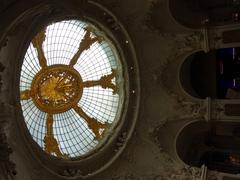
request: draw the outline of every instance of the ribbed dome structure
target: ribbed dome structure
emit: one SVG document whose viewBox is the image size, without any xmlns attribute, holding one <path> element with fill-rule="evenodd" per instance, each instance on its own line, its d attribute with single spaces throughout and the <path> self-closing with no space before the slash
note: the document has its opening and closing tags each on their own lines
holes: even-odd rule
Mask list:
<svg viewBox="0 0 240 180">
<path fill-rule="evenodd" d="M 51 24 L 37 34 L 30 44 L 25 55 L 21 71 L 20 84 L 21 105 L 24 118 L 28 129 L 33 138 L 43 150 L 52 155 L 63 158 L 72 158 L 82 156 L 88 153 L 104 142 L 114 129 L 121 115 L 121 111 L 124 98 L 122 67 L 121 62 L 114 46 L 107 36 L 92 24 L 76 20 L 65 20 Z"/>
</svg>

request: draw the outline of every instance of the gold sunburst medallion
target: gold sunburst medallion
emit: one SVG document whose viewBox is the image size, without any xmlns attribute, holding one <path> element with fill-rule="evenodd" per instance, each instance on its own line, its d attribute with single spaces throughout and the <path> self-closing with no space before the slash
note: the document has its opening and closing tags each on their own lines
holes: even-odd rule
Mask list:
<svg viewBox="0 0 240 180">
<path fill-rule="evenodd" d="M 82 95 L 83 91 L 83 82 L 81 77 L 79 73 L 74 69 L 66 65 L 62 65 L 58 64 L 58 65 L 49 66 L 45 68 L 38 72 L 38 73 L 34 78 L 32 82 L 32 86 L 31 88 L 33 92 L 32 98 L 35 104 L 41 111 L 52 114 L 65 112 L 70 109 L 77 105 Z"/>
<path fill-rule="evenodd" d="M 81 76 L 78 71 L 74 69 L 74 67 L 83 52 L 87 50 L 95 43 L 101 43 L 104 39 L 98 36 L 95 36 L 92 28 L 87 26 L 85 35 L 79 45 L 78 51 L 76 53 L 70 60 L 68 65 L 58 64 L 47 66 L 47 59 L 44 54 L 43 45 L 46 35 L 45 36 L 46 29 L 44 29 L 36 35 L 32 42 L 33 45 L 37 52 L 38 59 L 41 69 L 35 76 L 32 81 L 31 88 L 20 92 L 20 96 L 21 100 L 27 100 L 32 99 L 37 108 L 41 111 L 47 113 L 46 124 L 46 133 L 44 139 L 44 148 L 47 153 L 54 154 L 58 157 L 66 158 L 66 157 L 61 151 L 57 140 L 54 136 L 53 130 L 54 114 L 62 113 L 72 109 L 81 117 L 83 118 L 88 127 L 94 135 L 96 140 L 99 140 L 103 138 L 105 132 L 111 125 L 107 122 L 102 122 L 95 118 L 88 115 L 78 104 L 82 96 L 84 88 L 99 86 L 105 89 L 112 89 L 113 94 L 118 94 L 118 87 L 116 83 L 117 73 L 115 69 L 111 69 L 111 73 L 102 76 L 97 80 L 83 81 Z"/>
</svg>

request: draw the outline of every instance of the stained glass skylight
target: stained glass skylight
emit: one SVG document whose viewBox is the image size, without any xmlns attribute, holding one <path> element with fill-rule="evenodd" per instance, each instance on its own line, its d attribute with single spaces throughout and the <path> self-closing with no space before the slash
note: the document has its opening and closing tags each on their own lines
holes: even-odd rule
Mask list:
<svg viewBox="0 0 240 180">
<path fill-rule="evenodd" d="M 111 135 L 119 120 L 121 115 L 121 111 L 124 98 L 122 67 L 118 54 L 111 40 L 101 31 L 97 27 L 90 23 L 77 20 L 65 20 L 50 24 L 39 32 L 33 39 L 30 44 L 25 55 L 22 66 L 20 80 L 20 101 L 25 122 L 32 137 L 43 150 L 49 154 L 62 158 L 70 158 L 79 157 L 87 154 L 101 145 Z"/>
</svg>

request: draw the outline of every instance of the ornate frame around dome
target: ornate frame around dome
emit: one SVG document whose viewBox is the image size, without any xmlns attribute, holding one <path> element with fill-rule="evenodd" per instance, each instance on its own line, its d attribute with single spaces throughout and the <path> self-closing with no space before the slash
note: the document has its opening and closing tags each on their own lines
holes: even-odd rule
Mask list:
<svg viewBox="0 0 240 180">
<path fill-rule="evenodd" d="M 20 71 L 23 58 L 29 43 L 37 32 L 43 27 L 50 22 L 56 21 L 69 18 L 77 18 L 88 21 L 95 25 L 100 29 L 103 29 L 114 44 L 119 52 L 122 62 L 126 89 L 129 89 L 125 93 L 126 98 L 123 107 L 122 117 L 117 126 L 113 135 L 104 145 L 93 152 L 83 157 L 76 159 L 60 159 L 43 152 L 41 148 L 33 141 L 31 136 L 27 129 L 22 115 L 21 106 L 19 102 L 20 95 L 19 93 L 15 96 L 14 100 L 17 107 L 17 114 L 16 123 L 18 123 L 20 131 L 24 133 L 24 139 L 23 143 L 27 146 L 31 156 L 39 162 L 41 166 L 58 176 L 73 177 L 87 177 L 95 175 L 108 167 L 120 154 L 126 146 L 133 132 L 137 119 L 140 100 L 140 88 L 138 64 L 134 48 L 127 32 L 123 26 L 111 12 L 103 6 L 93 1 L 66 1 L 62 0 L 56 4 L 52 2 L 32 2 L 32 5 L 28 5 L 28 7 L 23 7 L 19 13 L 19 15 L 10 26 L 11 31 L 13 30 L 25 32 L 26 35 L 22 37 L 22 41 L 18 45 L 19 48 L 15 58 L 9 59 L 11 65 L 14 72 L 12 74 L 14 80 L 12 86 L 19 88 Z M 17 91 L 14 88 L 9 91 Z M 79 4 L 77 6 L 73 2 Z M 17 93 L 11 92 L 13 94 Z"/>
</svg>

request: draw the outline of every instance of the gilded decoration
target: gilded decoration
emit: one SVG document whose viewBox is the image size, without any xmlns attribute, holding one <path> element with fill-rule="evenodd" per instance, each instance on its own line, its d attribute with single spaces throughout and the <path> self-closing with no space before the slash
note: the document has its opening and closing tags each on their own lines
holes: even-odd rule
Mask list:
<svg viewBox="0 0 240 180">
<path fill-rule="evenodd" d="M 47 60 L 44 53 L 43 46 L 45 39 L 46 28 L 36 35 L 32 41 L 33 46 L 36 50 L 39 63 L 41 69 L 35 76 L 31 84 L 31 88 L 21 92 L 20 97 L 21 100 L 27 100 L 31 99 L 40 111 L 47 113 L 46 124 L 46 133 L 44 139 L 44 151 L 50 154 L 54 154 L 58 157 L 64 158 L 69 157 L 62 153 L 58 140 L 54 136 L 53 128 L 54 120 L 54 114 L 65 112 L 72 109 L 81 117 L 85 120 L 85 122 L 94 135 L 96 140 L 102 139 L 106 130 L 110 127 L 110 123 L 104 123 L 93 117 L 88 116 L 86 112 L 78 105 L 79 100 L 81 99 L 84 88 L 99 86 L 105 89 L 111 89 L 113 94 L 117 94 L 118 90 L 117 86 L 114 81 L 117 75 L 116 70 L 112 69 L 112 72 L 103 76 L 98 80 L 90 81 L 83 81 L 81 76 L 78 71 L 74 69 L 74 67 L 82 53 L 90 48 L 95 43 L 100 43 L 104 40 L 103 37 L 96 36 L 92 27 L 87 27 L 85 34 L 79 45 L 78 51 L 69 62 L 69 65 L 57 64 L 49 66 L 47 64 Z"/>
</svg>

